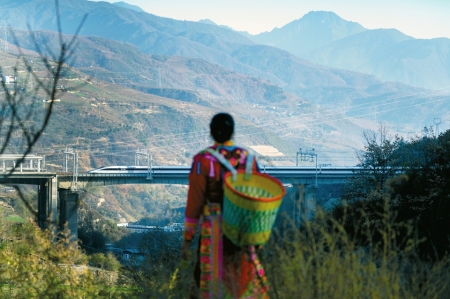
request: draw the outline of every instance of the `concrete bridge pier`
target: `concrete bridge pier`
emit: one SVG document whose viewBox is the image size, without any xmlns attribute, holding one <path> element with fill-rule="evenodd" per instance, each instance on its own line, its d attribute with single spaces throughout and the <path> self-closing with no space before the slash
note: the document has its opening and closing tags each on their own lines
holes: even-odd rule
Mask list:
<svg viewBox="0 0 450 299">
<path fill-rule="evenodd" d="M 55 177 L 46 179 L 39 182 L 38 187 L 38 223 L 39 227 L 43 228 L 47 228 L 49 223 L 56 224 L 56 220 L 58 215 L 57 206 L 57 177 Z"/>
<path fill-rule="evenodd" d="M 300 227 L 301 223 L 312 220 L 315 216 L 316 208 L 316 200 L 317 188 L 308 184 L 299 184 L 294 186 L 298 189 L 295 192 L 294 215 L 294 222 L 297 227 Z"/>
<path fill-rule="evenodd" d="M 77 226 L 78 214 L 78 209 L 79 201 L 78 203 L 79 193 L 75 192 L 69 189 L 60 188 L 58 189 L 60 201 L 60 208 L 59 227 L 63 231 L 65 224 L 70 232 L 69 240 L 73 241 L 78 239 L 78 230 Z"/>
</svg>

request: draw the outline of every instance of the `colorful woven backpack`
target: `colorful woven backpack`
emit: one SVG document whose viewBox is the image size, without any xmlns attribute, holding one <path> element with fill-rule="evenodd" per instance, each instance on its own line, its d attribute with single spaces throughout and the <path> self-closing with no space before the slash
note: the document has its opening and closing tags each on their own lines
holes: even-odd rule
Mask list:
<svg viewBox="0 0 450 299">
<path fill-rule="evenodd" d="M 249 151 L 246 163 L 245 170 L 236 170 L 224 156 L 212 149 L 205 150 L 216 158 L 228 171 L 224 177 L 224 194 L 222 228 L 223 233 L 236 245 L 240 246 L 255 245 L 263 245 L 268 241 L 280 206 L 283 198 L 286 192 L 281 182 L 275 178 L 263 173 L 253 172 L 253 159 L 254 155 Z"/>
</svg>

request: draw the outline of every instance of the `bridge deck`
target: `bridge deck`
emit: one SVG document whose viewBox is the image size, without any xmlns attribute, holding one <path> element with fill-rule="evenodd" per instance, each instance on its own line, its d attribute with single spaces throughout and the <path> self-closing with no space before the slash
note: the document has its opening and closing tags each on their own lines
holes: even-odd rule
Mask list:
<svg viewBox="0 0 450 299">
<path fill-rule="evenodd" d="M 165 169 L 163 166 L 150 173 L 146 171 L 129 173 L 125 172 L 119 173 L 81 173 L 76 177 L 77 183 L 82 189 L 84 187 L 95 186 L 125 184 L 179 184 L 184 185 L 188 184 L 188 175 L 190 171 L 190 167 L 178 167 L 177 170 L 169 169 Z M 356 171 L 360 169 L 355 167 L 329 168 L 315 169 L 317 168 L 293 167 L 262 167 L 261 172 L 271 175 L 278 179 L 285 184 L 308 184 L 312 185 L 319 184 L 333 184 L 345 182 L 349 177 L 354 176 Z M 10 175 L 0 175 L 0 183 L 7 184 L 41 184 L 42 182 L 52 178 L 57 177 L 58 185 L 66 188 L 70 186 L 74 180 L 72 173 L 27 172 L 15 172 Z"/>
</svg>

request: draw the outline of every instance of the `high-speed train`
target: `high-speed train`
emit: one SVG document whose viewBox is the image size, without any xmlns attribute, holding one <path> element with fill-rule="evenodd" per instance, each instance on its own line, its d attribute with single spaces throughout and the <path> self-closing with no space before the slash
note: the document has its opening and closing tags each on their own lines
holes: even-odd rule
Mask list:
<svg viewBox="0 0 450 299">
<path fill-rule="evenodd" d="M 315 174 L 316 173 L 324 175 L 350 175 L 356 172 L 361 170 L 361 168 L 352 166 L 344 167 L 339 166 L 337 167 L 317 167 L 291 166 L 260 166 L 260 172 L 269 174 L 273 176 L 282 175 L 280 176 L 299 175 Z"/>
<path fill-rule="evenodd" d="M 149 166 L 105 166 L 95 169 L 89 170 L 88 173 L 95 174 L 144 174 L 150 171 L 155 174 L 164 173 L 162 174 L 179 173 L 189 173 L 191 167 L 185 166 L 152 166 L 149 170 Z"/>
<path fill-rule="evenodd" d="M 95 174 L 144 174 L 150 172 L 155 175 L 188 175 L 190 171 L 190 166 L 152 166 L 149 170 L 148 166 L 104 166 L 99 168 L 87 171 L 88 173 Z M 269 174 L 275 176 L 298 175 L 315 174 L 316 172 L 320 175 L 328 174 L 337 175 L 349 175 L 362 169 L 358 167 L 319 167 L 321 168 L 309 167 L 283 166 L 260 166 L 260 172 Z"/>
</svg>

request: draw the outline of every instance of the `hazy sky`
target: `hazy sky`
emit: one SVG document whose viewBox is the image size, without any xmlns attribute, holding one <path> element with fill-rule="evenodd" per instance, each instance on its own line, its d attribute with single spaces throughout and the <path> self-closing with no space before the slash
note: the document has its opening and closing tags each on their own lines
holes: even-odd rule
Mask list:
<svg viewBox="0 0 450 299">
<path fill-rule="evenodd" d="M 121 1 L 138 6 L 147 12 L 160 16 L 181 20 L 197 21 L 201 19 L 210 19 L 220 25 L 227 25 L 236 30 L 247 31 L 253 34 L 271 30 L 276 27 L 280 27 L 292 21 L 300 18 L 309 11 L 316 10 L 333 11 L 345 20 L 357 22 L 368 29 L 383 28 L 395 28 L 408 35 L 418 38 L 450 37 L 450 0 L 108 0 L 108 2 L 117 2 Z"/>
</svg>

